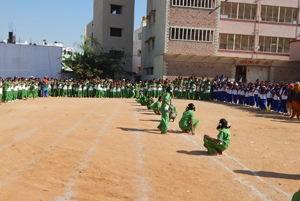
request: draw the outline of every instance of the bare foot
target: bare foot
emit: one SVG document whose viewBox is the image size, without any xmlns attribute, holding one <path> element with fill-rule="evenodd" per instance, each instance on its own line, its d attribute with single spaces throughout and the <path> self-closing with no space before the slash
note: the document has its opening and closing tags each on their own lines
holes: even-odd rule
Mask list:
<svg viewBox="0 0 300 201">
<path fill-rule="evenodd" d="M 217 152 L 209 154 L 211 156 L 216 156 L 220 154 Z"/>
<path fill-rule="evenodd" d="M 224 155 L 225 151 L 226 150 L 220 150 L 220 154 L 219 152 L 220 155 Z"/>
</svg>

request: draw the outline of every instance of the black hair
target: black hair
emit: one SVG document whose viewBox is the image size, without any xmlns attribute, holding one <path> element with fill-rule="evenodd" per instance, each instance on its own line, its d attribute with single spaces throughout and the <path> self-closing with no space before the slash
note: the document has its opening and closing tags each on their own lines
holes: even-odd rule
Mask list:
<svg viewBox="0 0 300 201">
<path fill-rule="evenodd" d="M 167 87 L 166 90 L 166 92 L 172 93 L 172 88 L 171 87 Z"/>
<path fill-rule="evenodd" d="M 162 98 L 162 96 L 160 96 L 159 95 L 158 100 Z"/>
<path fill-rule="evenodd" d="M 194 110 L 195 112 L 196 109 L 194 104 L 193 103 L 189 103 L 191 104 L 188 104 L 187 108 L 186 106 L 186 111 L 190 110 Z"/>
<path fill-rule="evenodd" d="M 218 130 L 224 128 L 230 128 L 231 126 L 227 121 L 227 120 L 223 118 L 221 119 L 220 120 L 218 124 L 217 129 Z"/>
</svg>

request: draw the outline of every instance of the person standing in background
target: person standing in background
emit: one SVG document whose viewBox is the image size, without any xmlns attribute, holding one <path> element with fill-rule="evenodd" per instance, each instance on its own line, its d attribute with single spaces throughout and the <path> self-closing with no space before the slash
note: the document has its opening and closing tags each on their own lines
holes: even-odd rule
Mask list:
<svg viewBox="0 0 300 201">
<path fill-rule="evenodd" d="M 173 109 L 171 105 L 172 90 L 171 87 L 167 87 L 166 92 L 163 96 L 162 101 L 162 103 L 160 111 L 162 113 L 161 117 L 161 121 L 157 128 L 160 130 L 161 130 L 161 134 L 166 134 L 167 132 L 169 120 L 169 107 L 171 110 Z"/>
<path fill-rule="evenodd" d="M 296 82 L 294 88 L 292 92 L 293 93 L 292 100 L 292 106 L 293 112 L 291 118 L 294 118 L 296 115 L 299 120 L 300 112 L 300 83 L 298 82 Z"/>
</svg>

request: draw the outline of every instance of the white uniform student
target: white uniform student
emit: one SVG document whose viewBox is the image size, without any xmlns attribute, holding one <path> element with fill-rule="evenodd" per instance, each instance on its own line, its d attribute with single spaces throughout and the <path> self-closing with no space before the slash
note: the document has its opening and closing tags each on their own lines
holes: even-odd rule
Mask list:
<svg viewBox="0 0 300 201">
<path fill-rule="evenodd" d="M 63 86 L 61 81 L 58 86 L 58 96 L 61 97 L 62 97 L 62 94 Z"/>
</svg>

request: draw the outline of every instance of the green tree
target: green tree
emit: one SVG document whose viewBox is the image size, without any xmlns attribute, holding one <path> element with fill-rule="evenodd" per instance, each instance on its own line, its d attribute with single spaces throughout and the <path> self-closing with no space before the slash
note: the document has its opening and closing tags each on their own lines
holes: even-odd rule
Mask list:
<svg viewBox="0 0 300 201">
<path fill-rule="evenodd" d="M 98 40 L 89 38 L 85 38 L 85 43 L 80 43 L 76 44 L 78 48 L 82 50 L 82 52 L 78 52 L 71 58 L 65 59 L 65 64 L 71 67 L 74 72 L 76 77 L 80 79 L 92 78 L 96 77 L 105 78 L 114 78 L 122 74 L 123 70 L 123 66 L 129 63 L 129 58 L 130 60 L 131 55 L 123 50 L 124 51 L 117 51 L 113 49 L 109 50 L 102 47 Z"/>
</svg>

